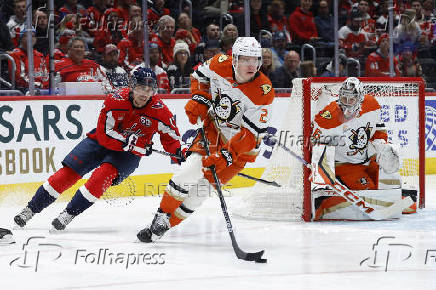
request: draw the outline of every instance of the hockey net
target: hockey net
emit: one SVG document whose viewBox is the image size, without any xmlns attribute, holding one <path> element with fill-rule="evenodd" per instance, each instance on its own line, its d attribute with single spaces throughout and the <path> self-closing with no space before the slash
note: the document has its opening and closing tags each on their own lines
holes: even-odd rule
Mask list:
<svg viewBox="0 0 436 290">
<path fill-rule="evenodd" d="M 424 135 L 425 127 L 424 84 L 421 78 L 359 78 L 363 83 L 364 93 L 373 95 L 381 105 L 381 119 L 386 125 L 389 141 L 394 144 L 398 144 L 401 162 L 400 169 L 403 188 L 418 190 L 418 204 L 420 208 L 424 207 L 425 195 L 425 175 L 424 170 L 425 158 Z M 282 186 L 278 188 L 259 183 L 254 185 L 233 212 L 235 215 L 250 219 L 269 220 L 303 220 L 312 221 L 311 185 L 308 180 L 310 172 L 297 160 L 279 146 L 275 146 L 270 159 L 262 176 L 263 179 L 275 181 Z M 274 133 L 280 143 L 310 162 L 310 149 L 311 123 L 313 118 L 324 106 L 337 99 L 340 86 L 344 78 L 303 78 L 293 80 L 293 87 L 286 114 L 279 129 Z"/>
</svg>

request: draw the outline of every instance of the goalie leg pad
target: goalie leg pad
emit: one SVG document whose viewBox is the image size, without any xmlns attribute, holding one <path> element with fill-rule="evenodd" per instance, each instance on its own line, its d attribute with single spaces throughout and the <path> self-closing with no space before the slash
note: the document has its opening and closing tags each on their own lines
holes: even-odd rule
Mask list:
<svg viewBox="0 0 436 290">
<path fill-rule="evenodd" d="M 315 220 L 369 220 L 368 216 L 354 207 L 342 197 L 336 196 L 334 192 L 330 190 L 319 190 L 313 192 L 312 196 L 315 207 Z M 382 209 L 390 206 L 401 199 L 401 189 L 388 189 L 386 190 L 362 190 L 358 191 L 359 196 L 363 198 L 368 204 L 376 209 Z M 400 209 L 396 214 L 394 214 L 391 218 L 400 218 L 402 213 Z"/>
<path fill-rule="evenodd" d="M 335 160 L 334 162 L 335 154 L 335 146 L 317 145 L 312 147 L 312 165 L 311 178 L 313 183 L 318 184 L 330 184 L 331 180 L 335 178 Z"/>
</svg>

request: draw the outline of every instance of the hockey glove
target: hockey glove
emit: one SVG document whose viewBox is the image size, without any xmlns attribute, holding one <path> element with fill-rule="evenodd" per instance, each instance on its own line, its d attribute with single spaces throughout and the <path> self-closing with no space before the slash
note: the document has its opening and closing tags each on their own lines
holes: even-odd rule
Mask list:
<svg viewBox="0 0 436 290">
<path fill-rule="evenodd" d="M 181 147 L 177 148 L 176 154 L 178 157 L 172 158 L 174 162 L 178 163 L 179 165 L 183 162 L 186 161 L 187 156 L 189 156 L 189 152 L 187 152 L 188 148 L 184 148 Z"/>
<path fill-rule="evenodd" d="M 126 137 L 126 140 L 124 145 L 123 148 L 124 151 L 133 151 L 135 148 L 137 142 L 139 138 L 138 137 L 136 134 L 130 134 L 130 135 Z"/>
<path fill-rule="evenodd" d="M 206 104 L 207 101 L 211 102 L 206 98 L 200 95 L 193 95 L 192 99 L 188 101 L 186 105 L 185 106 L 185 110 L 191 124 L 197 124 L 198 118 L 199 117 L 203 120 L 206 118 L 209 108 Z M 202 102 L 198 101 L 202 99 Z"/>
<path fill-rule="evenodd" d="M 233 156 L 231 152 L 225 149 L 221 149 L 221 150 L 217 152 L 213 155 L 203 157 L 202 163 L 204 168 L 209 168 L 213 165 L 215 165 L 215 168 L 217 172 L 221 171 L 223 169 L 232 165 L 233 163 Z"/>
</svg>

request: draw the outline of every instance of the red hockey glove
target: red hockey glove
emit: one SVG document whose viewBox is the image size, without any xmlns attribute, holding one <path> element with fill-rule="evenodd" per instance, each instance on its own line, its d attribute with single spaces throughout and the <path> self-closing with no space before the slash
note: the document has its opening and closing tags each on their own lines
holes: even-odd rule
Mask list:
<svg viewBox="0 0 436 290">
<path fill-rule="evenodd" d="M 197 124 L 198 118 L 199 117 L 203 120 L 206 118 L 209 108 L 208 104 L 211 102 L 206 97 L 199 95 L 193 95 L 192 99 L 188 101 L 188 102 L 185 106 L 185 110 L 191 124 Z"/>
<path fill-rule="evenodd" d="M 221 149 L 220 151 L 213 155 L 203 157 L 202 163 L 204 168 L 208 168 L 212 166 L 213 165 L 215 165 L 216 172 L 218 172 L 227 167 L 233 164 L 233 156 L 231 152 L 225 149 Z"/>
</svg>

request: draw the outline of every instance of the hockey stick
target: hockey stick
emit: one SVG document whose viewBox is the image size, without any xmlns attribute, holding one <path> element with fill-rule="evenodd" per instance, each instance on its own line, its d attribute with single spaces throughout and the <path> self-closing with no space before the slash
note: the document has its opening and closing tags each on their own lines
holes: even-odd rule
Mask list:
<svg viewBox="0 0 436 290">
<path fill-rule="evenodd" d="M 259 178 L 253 177 L 253 176 L 242 173 L 238 173 L 237 175 L 241 177 L 259 182 L 265 184 L 270 185 L 276 187 L 282 187 L 278 183 L 274 181 L 270 181 Z M 174 158 L 181 159 L 181 157 L 177 155 L 163 151 L 158 150 L 156 149 L 152 149 L 152 151 L 162 155 L 169 156 Z"/>
<path fill-rule="evenodd" d="M 323 153 L 318 164 L 318 168 L 321 170 L 321 174 L 323 178 L 327 185 L 331 187 L 333 191 L 344 198 L 360 211 L 364 213 L 374 220 L 379 220 L 388 219 L 399 212 L 413 204 L 413 200 L 409 197 L 400 200 L 394 203 L 390 206 L 383 209 L 375 209 L 362 199 L 356 192 L 349 189 L 343 184 L 334 176 L 331 175 L 322 162 L 326 150 L 325 148 Z M 268 136 L 267 138 L 271 140 L 277 144 L 283 149 L 311 170 L 313 170 L 312 166 L 307 161 L 284 145 L 279 143 L 277 139 L 272 139 Z"/>
<path fill-rule="evenodd" d="M 228 213 L 227 208 L 224 197 L 222 193 L 220 181 L 216 173 L 215 164 L 208 168 L 211 170 L 214 180 L 216 184 L 216 188 L 220 200 L 222 211 L 226 221 L 228 231 L 231 238 L 233 248 L 236 255 L 238 259 L 242 259 L 248 261 L 254 261 L 260 263 L 266 263 L 268 259 L 263 259 L 262 256 L 264 254 L 264 250 L 258 252 L 250 253 L 245 252 L 241 250 L 237 242 L 233 231 L 233 227 Z M 210 155 L 209 145 L 206 139 L 205 134 L 203 127 L 199 127 L 199 131 L 201 135 L 203 145 L 205 149 L 207 156 L 211 156 Z"/>
</svg>

